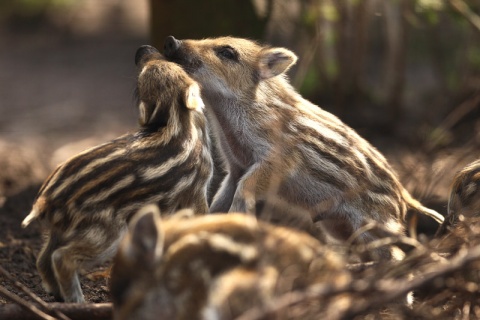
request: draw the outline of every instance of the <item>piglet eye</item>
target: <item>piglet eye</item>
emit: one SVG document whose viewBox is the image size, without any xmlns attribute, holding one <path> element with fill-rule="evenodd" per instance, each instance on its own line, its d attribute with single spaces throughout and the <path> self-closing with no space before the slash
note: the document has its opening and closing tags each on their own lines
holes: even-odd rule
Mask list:
<svg viewBox="0 0 480 320">
<path fill-rule="evenodd" d="M 216 48 L 216 53 L 220 58 L 224 58 L 230 60 L 238 61 L 238 52 L 233 48 L 229 46 L 224 46 Z"/>
</svg>

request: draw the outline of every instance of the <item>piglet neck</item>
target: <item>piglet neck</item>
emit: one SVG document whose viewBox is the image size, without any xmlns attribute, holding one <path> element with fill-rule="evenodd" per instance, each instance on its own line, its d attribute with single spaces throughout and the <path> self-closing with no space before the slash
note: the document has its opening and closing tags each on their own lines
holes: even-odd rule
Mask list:
<svg viewBox="0 0 480 320">
<path fill-rule="evenodd" d="M 188 132 L 191 125 L 191 120 L 192 116 L 190 111 L 183 106 L 172 106 L 169 108 L 165 108 L 163 112 L 156 114 L 154 119 L 150 120 L 148 124 L 142 127 L 142 130 L 147 133 L 164 136 L 162 138 L 169 140 L 178 137 L 184 133 Z"/>
</svg>

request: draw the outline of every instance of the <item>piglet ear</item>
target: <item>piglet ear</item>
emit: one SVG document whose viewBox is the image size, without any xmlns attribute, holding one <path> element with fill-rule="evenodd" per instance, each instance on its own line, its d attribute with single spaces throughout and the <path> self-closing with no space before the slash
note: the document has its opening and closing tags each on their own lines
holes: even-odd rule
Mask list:
<svg viewBox="0 0 480 320">
<path fill-rule="evenodd" d="M 185 95 L 185 103 L 188 109 L 194 110 L 198 110 L 199 111 L 204 108 L 204 103 L 201 97 L 200 93 L 200 89 L 197 83 L 192 83 L 187 89 Z"/>
<path fill-rule="evenodd" d="M 127 243 L 121 248 L 124 258 L 136 263 L 145 267 L 153 267 L 156 263 L 162 257 L 164 240 L 164 234 L 161 225 L 160 211 L 156 205 L 147 205 L 137 212 L 130 223 Z"/>
<path fill-rule="evenodd" d="M 159 51 L 155 48 L 149 45 L 144 45 L 140 47 L 136 50 L 135 57 L 135 65 L 139 67 L 143 65 L 145 61 L 145 60 L 154 59 L 162 59 L 163 57 Z"/>
<path fill-rule="evenodd" d="M 297 60 L 297 56 L 289 50 L 282 48 L 268 48 L 262 50 L 259 55 L 258 66 L 261 79 L 268 79 L 270 78 L 286 72 Z"/>
</svg>

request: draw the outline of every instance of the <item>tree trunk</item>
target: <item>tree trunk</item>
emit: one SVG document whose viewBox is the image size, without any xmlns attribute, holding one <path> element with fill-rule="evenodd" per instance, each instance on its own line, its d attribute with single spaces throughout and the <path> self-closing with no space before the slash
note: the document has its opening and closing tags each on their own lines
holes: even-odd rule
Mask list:
<svg viewBox="0 0 480 320">
<path fill-rule="evenodd" d="M 264 18 L 258 16 L 252 1 L 242 0 L 232 0 L 228 1 L 220 0 L 205 0 L 201 1 L 179 0 L 150 0 L 150 21 L 151 43 L 159 49 L 162 49 L 164 40 L 167 36 L 172 35 L 179 39 L 188 38 L 200 39 L 202 38 L 231 35 L 238 37 L 246 37 L 254 39 L 263 39 L 270 8 L 270 1 L 266 1 L 268 5 L 266 15 Z"/>
<path fill-rule="evenodd" d="M 387 128 L 395 129 L 397 124 L 401 123 L 402 111 L 402 103 L 405 84 L 405 72 L 407 52 L 407 27 L 404 15 L 408 8 L 408 0 L 400 0 L 397 2 L 385 1 L 385 18 L 387 33 L 386 32 L 387 50 L 386 73 L 386 105 L 388 109 Z"/>
</svg>

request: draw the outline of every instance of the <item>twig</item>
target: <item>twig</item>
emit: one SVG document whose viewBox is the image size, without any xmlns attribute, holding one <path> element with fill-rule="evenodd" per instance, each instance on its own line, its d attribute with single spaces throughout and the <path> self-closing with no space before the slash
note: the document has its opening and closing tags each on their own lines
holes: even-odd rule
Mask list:
<svg viewBox="0 0 480 320">
<path fill-rule="evenodd" d="M 460 0 L 450 0 L 450 4 L 460 13 L 479 31 L 480 31 L 480 17 L 473 12 L 470 8 L 464 1 Z"/>
<path fill-rule="evenodd" d="M 47 320 L 57 320 L 57 318 L 55 318 L 45 313 L 36 307 L 36 306 L 29 303 L 15 294 L 7 290 L 7 289 L 0 285 L 0 295 L 1 295 L 22 307 L 23 308 L 31 312 L 36 315 L 42 319 Z"/>
<path fill-rule="evenodd" d="M 371 241 L 363 246 L 365 247 L 365 251 L 369 251 L 374 250 L 379 248 L 393 245 L 398 244 L 404 244 L 412 247 L 417 248 L 421 247 L 422 245 L 420 242 L 413 238 L 405 236 L 400 235 L 398 236 L 393 236 L 382 238 L 375 240 Z"/>
<path fill-rule="evenodd" d="M 465 117 L 468 113 L 472 112 L 476 108 L 477 108 L 480 102 L 480 94 L 477 94 L 467 100 L 463 102 L 457 107 L 445 118 L 443 122 L 440 126 L 442 129 L 447 130 L 451 128 Z"/>
<path fill-rule="evenodd" d="M 339 287 L 333 287 L 326 284 L 313 285 L 308 290 L 291 292 L 280 296 L 267 306 L 254 308 L 250 309 L 236 320 L 250 320 L 261 319 L 268 315 L 277 313 L 287 308 L 309 300 L 316 299 L 327 296 L 331 298 L 335 295 L 342 294 L 349 294 L 358 296 L 375 295 L 377 298 L 371 298 L 366 301 L 359 300 L 351 304 L 342 313 L 339 309 L 338 316 L 342 319 L 350 319 L 380 306 L 384 306 L 388 303 L 405 295 L 409 292 L 431 283 L 435 279 L 457 270 L 462 267 L 475 260 L 480 258 L 480 245 L 467 250 L 461 251 L 449 261 L 442 263 L 435 264 L 434 267 L 426 269 L 411 280 L 395 280 L 391 279 L 377 280 L 377 273 L 369 282 L 364 279 L 357 280 Z"/>
<path fill-rule="evenodd" d="M 411 246 L 411 247 L 418 248 L 422 245 L 418 240 L 412 237 L 409 237 L 394 233 L 375 221 L 370 221 L 364 225 L 360 228 L 355 231 L 346 241 L 346 246 L 352 246 L 355 240 L 361 236 L 362 234 L 371 230 L 378 229 L 390 235 L 391 236 L 386 237 L 364 244 L 358 246 L 361 251 L 366 251 L 394 244 L 399 244 L 399 243 Z"/>
<path fill-rule="evenodd" d="M 112 320 L 112 307 L 111 303 L 49 303 L 49 308 L 53 310 L 61 311 L 62 313 L 67 315 L 74 320 L 82 320 L 86 319 L 91 320 Z M 38 319 L 38 318 L 23 311 L 23 310 L 19 305 L 11 303 L 13 304 L 5 304 L 0 306 L 0 319 L 21 320 Z"/>
<path fill-rule="evenodd" d="M 347 239 L 346 244 L 348 246 L 352 246 L 353 242 L 358 238 L 364 233 L 366 232 L 377 228 L 377 223 L 375 222 L 368 222 L 368 223 L 364 225 L 358 229 Z"/>
<path fill-rule="evenodd" d="M 432 268 L 416 275 L 416 277 L 410 281 L 384 281 L 382 287 L 386 289 L 377 288 L 378 295 L 377 299 L 369 299 L 370 303 L 357 303 L 353 305 L 354 307 L 344 315 L 343 319 L 350 319 L 357 315 L 367 312 L 373 308 L 373 306 L 384 305 L 393 300 L 405 295 L 409 292 L 419 288 L 429 283 L 439 277 L 452 272 L 475 260 L 480 258 L 480 245 L 479 245 L 468 250 L 461 251 L 449 261 L 441 264 L 437 264 Z"/>
<path fill-rule="evenodd" d="M 7 279 L 13 283 L 16 287 L 26 294 L 42 307 L 44 310 L 48 310 L 49 312 L 53 312 L 55 316 L 62 320 L 72 320 L 59 311 L 50 309 L 49 304 L 48 304 L 41 299 L 25 286 L 12 277 L 1 265 L 0 267 L 0 274 L 1 274 Z"/>
<path fill-rule="evenodd" d="M 247 311 L 234 320 L 257 320 L 265 318 L 266 315 L 274 314 L 280 311 L 311 299 L 316 299 L 323 296 L 331 296 L 351 291 L 353 288 L 351 283 L 336 287 L 325 284 L 318 284 L 311 286 L 307 291 L 295 291 L 287 293 L 274 300 L 269 306 L 259 307 L 253 308 Z"/>
<path fill-rule="evenodd" d="M 435 135 L 431 138 L 426 147 L 431 150 L 437 146 L 446 136 L 448 131 L 468 114 L 477 108 L 480 102 L 480 94 L 476 93 L 474 96 L 463 102 L 452 111 L 447 116 L 439 126 L 435 130 Z"/>
</svg>

